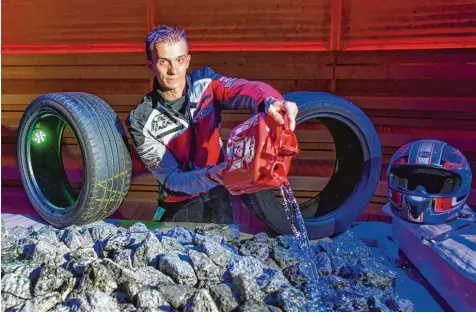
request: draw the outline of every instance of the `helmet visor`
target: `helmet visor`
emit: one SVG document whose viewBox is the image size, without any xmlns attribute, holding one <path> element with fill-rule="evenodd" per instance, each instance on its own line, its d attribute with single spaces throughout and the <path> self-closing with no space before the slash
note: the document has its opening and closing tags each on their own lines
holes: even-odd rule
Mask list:
<svg viewBox="0 0 476 313">
<path fill-rule="evenodd" d="M 401 190 L 414 191 L 418 186 L 422 186 L 428 194 L 435 194 L 449 195 L 456 192 L 461 185 L 461 177 L 454 172 L 443 169 L 438 169 L 427 167 L 406 165 L 404 166 L 395 167 L 391 169 L 390 174 L 391 184 L 396 187 L 398 186 Z"/>
</svg>

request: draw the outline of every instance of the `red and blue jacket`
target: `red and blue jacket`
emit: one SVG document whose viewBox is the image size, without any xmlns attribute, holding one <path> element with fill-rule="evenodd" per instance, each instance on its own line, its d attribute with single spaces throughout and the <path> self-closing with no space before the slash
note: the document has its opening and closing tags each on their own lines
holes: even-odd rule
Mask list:
<svg viewBox="0 0 476 313">
<path fill-rule="evenodd" d="M 189 117 L 160 104 L 157 90 L 159 86 L 157 80 L 154 80 L 154 88 L 129 115 L 126 121 L 127 128 L 132 138 L 135 149 L 145 166 L 154 176 L 162 186 L 165 193 L 164 202 L 180 202 L 194 197 L 215 187 L 217 183 L 209 179 L 206 174 L 208 168 L 224 161 L 224 155 L 222 149 L 223 145 L 219 131 L 221 123 L 221 111 L 226 109 L 239 110 L 250 110 L 255 113 L 264 110 L 264 99 L 271 96 L 279 99 L 283 99 L 282 95 L 272 87 L 262 82 L 227 77 L 216 73 L 207 66 L 193 71 L 187 75 L 187 98 L 186 109 Z"/>
</svg>

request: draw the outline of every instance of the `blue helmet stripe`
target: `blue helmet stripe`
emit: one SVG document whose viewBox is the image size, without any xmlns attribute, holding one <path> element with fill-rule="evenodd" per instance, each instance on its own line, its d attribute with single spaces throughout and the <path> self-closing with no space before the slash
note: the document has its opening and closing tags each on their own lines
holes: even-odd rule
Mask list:
<svg viewBox="0 0 476 313">
<path fill-rule="evenodd" d="M 413 143 L 411 147 L 408 160 L 408 164 L 416 164 L 421 145 L 421 141 L 416 141 L 418 142 Z"/>
<path fill-rule="evenodd" d="M 431 165 L 439 166 L 441 161 L 443 151 L 443 147 L 447 144 L 436 140 L 431 161 Z"/>
</svg>

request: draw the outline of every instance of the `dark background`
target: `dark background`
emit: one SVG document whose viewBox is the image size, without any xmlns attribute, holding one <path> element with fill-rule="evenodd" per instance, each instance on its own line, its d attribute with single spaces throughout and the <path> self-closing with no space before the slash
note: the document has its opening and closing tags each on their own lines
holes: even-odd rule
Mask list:
<svg viewBox="0 0 476 313">
<path fill-rule="evenodd" d="M 373 199 L 362 216 L 361 220 L 384 220 L 379 208 L 386 200 L 387 189 L 385 171 L 390 156 L 402 144 L 422 138 L 435 138 L 443 140 L 462 150 L 476 170 L 476 1 L 472 0 L 302 0 L 219 0 L 165 1 L 143 0 L 2 0 L 2 211 L 21 211 L 28 206 L 19 181 L 15 152 L 17 128 L 23 112 L 31 100 L 43 93 L 67 91 L 81 91 L 95 94 L 105 99 L 123 121 L 151 86 L 151 76 L 145 66 L 144 39 L 153 26 L 159 24 L 173 24 L 185 29 L 189 38 L 192 57 L 192 69 L 206 65 L 223 74 L 268 82 L 282 93 L 300 90 L 330 92 L 348 98 L 364 110 L 372 120 L 380 136 L 383 154 L 382 179 Z M 298 132 L 302 153 L 294 159 L 290 174 L 293 187 L 301 202 L 313 196 L 323 188 L 333 170 L 334 156 L 332 139 L 324 128 L 315 124 L 298 127 Z M 150 219 L 156 207 L 156 182 L 132 152 L 134 170 L 131 189 L 119 212 L 126 218 Z M 75 139 L 65 134 L 64 159 L 72 180 L 78 180 L 78 170 L 81 166 Z M 223 138 L 232 127 L 248 117 L 242 112 L 225 112 Z M 237 216 L 241 224 L 258 223 L 245 208 L 237 208 Z M 469 203 L 476 207 L 475 182 Z"/>
</svg>

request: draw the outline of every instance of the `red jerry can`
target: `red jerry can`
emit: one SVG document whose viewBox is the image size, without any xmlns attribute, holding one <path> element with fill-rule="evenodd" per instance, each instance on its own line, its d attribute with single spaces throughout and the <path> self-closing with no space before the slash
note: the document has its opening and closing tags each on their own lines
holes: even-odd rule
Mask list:
<svg viewBox="0 0 476 313">
<path fill-rule="evenodd" d="M 223 184 L 229 190 L 236 193 L 252 193 L 267 189 L 272 189 L 283 183 L 287 183 L 287 176 L 290 167 L 292 156 L 299 152 L 298 143 L 295 133 L 289 129 L 289 121 L 287 116 L 283 115 L 285 123 L 282 125 L 277 124 L 272 118 L 263 113 L 259 113 L 249 119 L 236 127 L 229 134 L 226 147 L 226 154 L 225 159 L 228 163 L 228 167 L 223 171 Z"/>
</svg>

